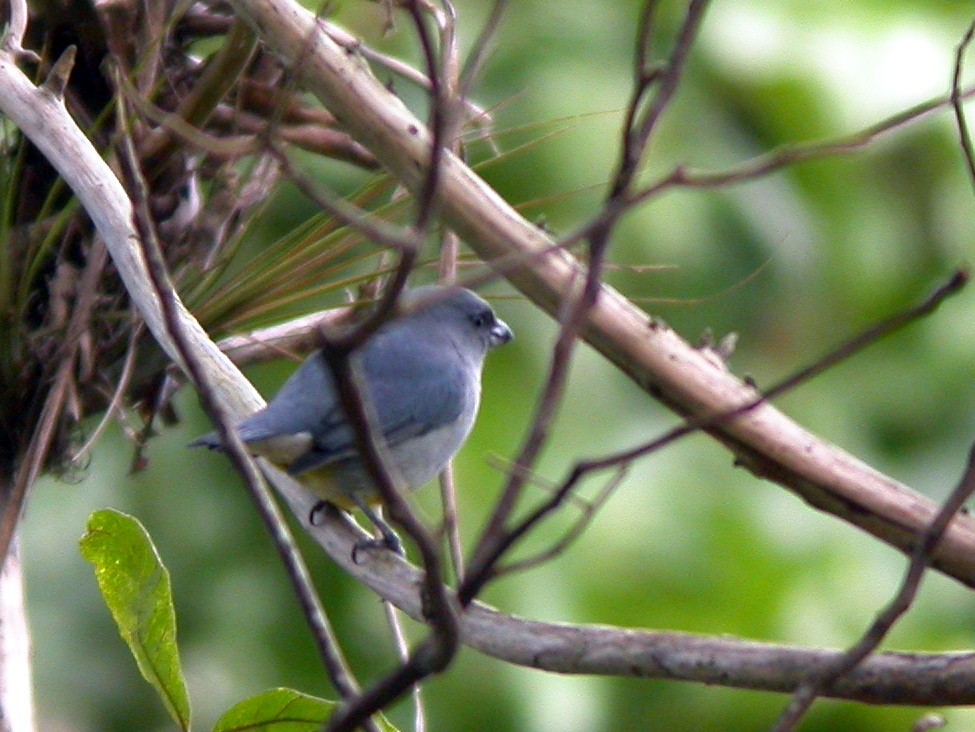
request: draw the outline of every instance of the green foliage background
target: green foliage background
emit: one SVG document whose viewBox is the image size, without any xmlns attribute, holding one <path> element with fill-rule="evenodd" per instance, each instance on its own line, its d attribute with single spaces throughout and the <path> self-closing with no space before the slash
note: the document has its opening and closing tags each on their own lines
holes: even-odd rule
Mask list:
<svg viewBox="0 0 975 732">
<path fill-rule="evenodd" d="M 610 282 L 693 340 L 706 329 L 740 334 L 732 369 L 768 385 L 894 310 L 913 302 L 972 256 L 975 204 L 948 111 L 871 144 L 865 153 L 803 164 L 752 183 L 720 190 L 673 192 L 630 215 L 617 234 Z M 129 476 L 130 447 L 118 428 L 102 441 L 78 483 L 45 481 L 31 498 L 22 539 L 33 633 L 40 726 L 44 730 L 147 730 L 168 728 L 163 709 L 136 671 L 76 547 L 90 511 L 107 505 L 137 515 L 151 533 L 173 576 L 181 645 L 198 729 L 207 727 L 234 702 L 269 687 L 285 686 L 333 697 L 271 545 L 225 460 L 183 447 L 207 427 L 191 393 L 179 397 L 185 422 L 152 441 L 149 470 Z M 492 586 L 485 599 L 504 609 L 536 618 L 721 634 L 815 646 L 851 644 L 893 592 L 906 563 L 900 555 L 732 466 L 729 454 L 701 436 L 638 462 L 585 536 L 558 560 Z M 651 151 L 647 180 L 679 163 L 719 169 L 786 143 L 848 134 L 948 89 L 953 54 L 974 10 L 969 2 L 719 0 L 713 4 L 680 93 Z M 502 194 L 559 233 L 595 211 L 615 158 L 621 109 L 627 99 L 637 1 L 527 0 L 512 3 L 476 97 L 493 111 L 503 156 L 479 169 Z M 781 400 L 780 406 L 797 421 L 936 500 L 956 481 L 975 431 L 975 293 L 969 290 L 935 314 Z M 786 702 L 784 697 L 656 681 L 564 677 L 514 668 L 465 650 L 448 673 L 425 686 L 431 730 L 765 730 Z M 517 296 L 495 301 L 519 338 L 489 360 L 481 419 L 458 464 L 463 530 L 472 539 L 498 491 L 500 476 L 485 461 L 487 454 L 511 455 L 523 436 L 556 329 Z M 577 460 L 653 438 L 675 419 L 600 359 L 583 348 L 541 473 L 556 481 Z M 309 541 L 305 543 L 320 591 L 362 680 L 375 679 L 394 664 L 379 602 L 336 570 Z M 975 597 L 958 584 L 932 574 L 912 612 L 891 636 L 887 647 L 906 650 L 966 649 L 975 644 Z M 923 711 L 821 701 L 804 730 L 907 730 Z M 405 23 L 394 37 L 381 40 L 378 4 L 345 0 L 338 18 L 370 41 L 407 56 L 415 52 Z M 292 190 L 284 190 L 254 241 L 278 238 L 311 210 Z M 285 362 L 251 370 L 262 391 L 270 394 L 293 367 Z M 488 3 L 458 2 L 464 41 L 469 44 Z M 317 166 L 322 179 L 352 190 L 365 178 L 332 164 Z M 975 725 L 973 712 L 948 709 L 949 730 Z M 429 487 L 416 498 L 435 517 L 436 491 Z M 403 704 L 390 717 L 409 729 L 411 711 Z M 558 522 L 532 541 L 537 548 L 560 532 Z M 668 23 L 677 19 L 680 3 L 664 3 Z M 418 97 L 403 81 L 396 84 L 405 99 Z M 495 284 L 488 295 L 514 294 Z"/>
</svg>

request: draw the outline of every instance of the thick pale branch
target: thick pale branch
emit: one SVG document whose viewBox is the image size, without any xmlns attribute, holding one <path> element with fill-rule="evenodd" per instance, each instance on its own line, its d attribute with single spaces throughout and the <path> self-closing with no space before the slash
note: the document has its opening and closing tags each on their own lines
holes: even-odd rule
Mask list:
<svg viewBox="0 0 975 732">
<path fill-rule="evenodd" d="M 793 647 L 728 638 L 591 625 L 574 625 L 534 621 L 510 615 L 474 601 L 460 617 L 462 643 L 490 656 L 510 663 L 558 673 L 605 675 L 687 681 L 747 689 L 790 693 L 811 673 L 831 667 L 843 652 Z M 937 706 L 975 704 L 975 652 L 930 654 L 880 653 L 870 658 L 822 692 L 824 696 L 849 699 L 867 703 Z M 359 566 L 351 561 L 351 547 L 363 534 L 341 515 L 330 514 L 322 525 L 307 529 L 343 568 L 417 620 L 423 621 L 422 601 L 416 589 L 422 581 L 419 570 L 391 555 L 374 554 Z M 297 516 L 306 515 L 314 500 L 292 485 L 281 490 Z"/>
<path fill-rule="evenodd" d="M 790 702 L 774 727 L 772 732 L 789 732 L 796 729 L 823 689 L 835 685 L 838 679 L 846 676 L 879 648 L 894 626 L 910 609 L 919 590 L 932 552 L 939 542 L 952 516 L 962 509 L 975 490 L 975 446 L 970 451 L 966 468 L 959 483 L 940 509 L 935 519 L 918 542 L 900 587 L 892 599 L 877 616 L 858 641 L 843 653 L 836 656 L 832 663 L 810 674 L 797 688 Z"/>
<path fill-rule="evenodd" d="M 937 510 L 928 500 L 794 423 L 768 404 L 711 430 L 749 470 L 791 489 L 816 508 L 838 516 L 907 553 Z M 414 192 L 420 189 L 429 148 L 429 135 L 419 120 L 387 89 L 374 78 L 362 60 L 327 36 L 329 26 L 290 0 L 235 0 L 234 7 L 252 22 L 262 39 L 287 61 L 301 60 L 302 83 L 321 99 L 347 130 Z M 604 287 L 590 315 L 584 338 L 648 392 L 682 415 L 695 416 L 727 412 L 755 398 L 754 390 L 692 347 L 670 329 L 653 322 L 647 315 L 610 288 Z M 524 219 L 454 155 L 445 152 L 441 165 L 440 193 L 444 218 L 484 260 L 510 262 L 513 256 L 522 258 L 522 267 L 504 269 L 505 276 L 527 296 L 550 313 L 556 313 L 564 293 L 573 291 L 572 284 L 583 280 L 580 263 L 556 247 L 548 235 Z M 934 567 L 975 587 L 975 519 L 960 515 L 952 524 L 934 558 Z"/>
<path fill-rule="evenodd" d="M 31 640 L 25 609 L 25 596 L 23 568 L 15 540 L 0 568 L 0 709 L 3 713 L 4 729 L 10 732 L 32 732 L 36 730 L 33 687 L 31 681 Z"/>
<path fill-rule="evenodd" d="M 290 356 L 297 359 L 321 346 L 321 334 L 324 329 L 334 328 L 348 320 L 350 309 L 342 308 L 318 312 L 298 317 L 288 321 L 249 332 L 230 336 L 219 341 L 217 345 L 237 366 L 250 365 Z"/>
</svg>

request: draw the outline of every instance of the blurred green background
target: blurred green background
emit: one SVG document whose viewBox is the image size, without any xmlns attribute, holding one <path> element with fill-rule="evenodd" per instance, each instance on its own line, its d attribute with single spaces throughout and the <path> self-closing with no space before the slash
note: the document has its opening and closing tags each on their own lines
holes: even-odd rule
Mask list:
<svg viewBox="0 0 975 732">
<path fill-rule="evenodd" d="M 611 251 L 611 283 L 692 340 L 706 329 L 740 334 L 731 368 L 769 385 L 887 314 L 916 301 L 972 257 L 975 208 L 948 110 L 874 142 L 864 153 L 799 165 L 752 183 L 719 190 L 672 192 L 626 217 Z M 194 395 L 185 389 L 177 401 L 185 421 L 151 442 L 149 470 L 129 476 L 131 447 L 117 427 L 100 443 L 78 482 L 44 481 L 31 497 L 23 537 L 41 730 L 168 730 L 162 706 L 139 677 L 76 547 L 90 510 L 111 505 L 143 520 L 172 572 L 181 644 L 198 729 L 206 729 L 230 704 L 268 687 L 285 686 L 332 698 L 298 607 L 245 493 L 222 457 L 185 450 L 187 441 L 207 429 Z M 533 618 L 718 634 L 836 648 L 853 642 L 892 594 L 906 565 L 903 557 L 832 518 L 818 514 L 787 492 L 734 468 L 729 453 L 699 435 L 638 463 L 581 540 L 555 562 L 492 585 L 484 599 L 505 610 Z M 713 3 L 681 90 L 651 149 L 647 179 L 678 164 L 720 169 L 784 144 L 851 133 L 948 89 L 955 47 L 971 19 L 972 3 L 859 0 L 724 0 Z M 567 231 L 595 211 L 615 159 L 621 111 L 628 95 L 637 1 L 524 0 L 511 4 L 475 98 L 493 112 L 502 158 L 480 164 L 480 171 L 504 196 L 557 232 Z M 936 500 L 954 485 L 975 432 L 975 290 L 968 290 L 934 314 L 782 399 L 779 405 L 800 423 Z M 450 671 L 424 686 L 431 730 L 767 730 L 788 699 L 780 696 L 649 680 L 564 677 L 515 668 L 464 650 Z M 555 335 L 553 323 L 499 283 L 484 289 L 519 337 L 489 359 L 481 418 L 457 465 L 463 530 L 471 541 L 497 494 L 502 478 L 485 457 L 513 455 L 524 435 Z M 646 441 L 676 422 L 673 417 L 584 347 L 540 473 L 558 481 L 575 461 Z M 361 680 L 375 680 L 394 663 L 379 601 L 343 576 L 310 542 L 303 542 L 321 594 Z M 968 649 L 975 645 L 975 596 L 953 581 L 931 575 L 915 606 L 884 647 L 902 650 Z M 803 730 L 908 730 L 924 711 L 818 701 Z M 344 0 L 337 17 L 368 41 L 409 58 L 416 55 L 406 22 L 392 38 L 380 38 L 379 3 Z M 258 242 L 278 238 L 313 210 L 288 188 L 254 236 Z M 462 39 L 470 44 L 489 3 L 458 0 Z M 284 362 L 249 371 L 263 393 L 271 393 L 294 367 Z M 320 178 L 350 191 L 366 180 L 360 173 L 315 163 Z M 944 710 L 951 730 L 975 728 L 975 711 Z M 437 490 L 426 488 L 416 502 L 432 518 L 437 516 Z M 528 543 L 538 549 L 565 527 L 556 520 Z M 394 722 L 409 730 L 412 710 L 404 703 L 390 712 Z M 673 24 L 682 3 L 664 3 L 666 21 Z M 417 94 L 399 80 L 396 91 L 415 101 Z"/>
</svg>

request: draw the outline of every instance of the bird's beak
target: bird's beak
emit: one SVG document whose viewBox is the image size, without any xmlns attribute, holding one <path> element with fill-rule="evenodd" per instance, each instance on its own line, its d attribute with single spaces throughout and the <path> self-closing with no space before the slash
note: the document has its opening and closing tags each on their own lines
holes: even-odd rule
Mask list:
<svg viewBox="0 0 975 732">
<path fill-rule="evenodd" d="M 512 331 L 506 323 L 499 319 L 494 323 L 489 332 L 489 346 L 493 348 L 504 344 L 512 340 L 514 336 Z"/>
</svg>

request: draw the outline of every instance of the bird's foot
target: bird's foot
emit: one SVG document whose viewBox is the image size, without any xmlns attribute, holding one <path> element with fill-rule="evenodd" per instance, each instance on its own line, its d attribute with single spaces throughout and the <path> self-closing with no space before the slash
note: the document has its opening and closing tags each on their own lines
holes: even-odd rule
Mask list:
<svg viewBox="0 0 975 732">
<path fill-rule="evenodd" d="M 323 500 L 318 500 L 312 507 L 309 512 L 308 521 L 311 526 L 319 526 L 319 517 L 329 508 L 330 504 Z"/>
<path fill-rule="evenodd" d="M 354 543 L 351 554 L 351 558 L 354 564 L 359 564 L 359 552 L 364 550 L 387 549 L 399 556 L 405 558 L 405 551 L 401 541 L 397 535 L 390 530 L 388 533 L 384 532 L 382 538 L 371 538 L 358 540 Z"/>
</svg>

